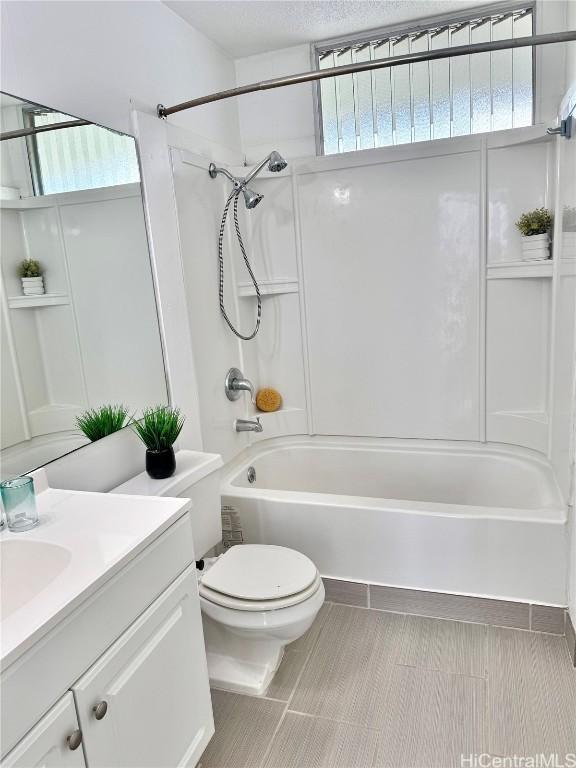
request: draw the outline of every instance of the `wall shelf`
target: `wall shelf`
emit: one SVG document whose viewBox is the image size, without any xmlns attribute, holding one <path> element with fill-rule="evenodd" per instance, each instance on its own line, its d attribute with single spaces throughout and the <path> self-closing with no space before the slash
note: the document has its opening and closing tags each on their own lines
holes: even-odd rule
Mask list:
<svg viewBox="0 0 576 768">
<path fill-rule="evenodd" d="M 260 293 L 262 297 L 266 296 L 293 293 L 298 293 L 299 289 L 298 281 L 293 279 L 283 278 L 279 278 L 271 280 L 266 280 L 258 281 Z M 252 283 L 243 282 L 238 285 L 238 295 L 241 297 L 253 297 L 256 295 L 254 287 Z"/>
<path fill-rule="evenodd" d="M 10 309 L 15 309 L 36 308 L 50 306 L 66 305 L 70 303 L 69 295 L 63 294 L 41 294 L 43 295 L 19 296 L 13 296 L 8 298 L 8 305 Z"/>
<path fill-rule="evenodd" d="M 487 265 L 487 279 L 507 279 L 530 278 L 543 278 L 552 277 L 553 273 L 553 259 L 539 261 L 519 261 L 495 263 Z"/>
</svg>

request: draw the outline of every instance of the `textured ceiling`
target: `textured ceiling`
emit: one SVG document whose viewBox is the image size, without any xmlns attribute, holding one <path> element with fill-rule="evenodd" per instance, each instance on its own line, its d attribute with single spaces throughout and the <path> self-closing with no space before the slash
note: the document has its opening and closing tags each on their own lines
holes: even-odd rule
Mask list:
<svg viewBox="0 0 576 768">
<path fill-rule="evenodd" d="M 185 20 L 212 40 L 231 56 L 237 58 L 267 51 L 354 33 L 481 5 L 483 0 L 167 0 L 165 4 Z"/>
</svg>

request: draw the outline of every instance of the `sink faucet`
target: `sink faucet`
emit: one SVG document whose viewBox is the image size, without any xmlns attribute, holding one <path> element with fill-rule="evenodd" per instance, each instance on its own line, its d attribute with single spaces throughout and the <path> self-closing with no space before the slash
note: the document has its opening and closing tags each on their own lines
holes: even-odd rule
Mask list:
<svg viewBox="0 0 576 768">
<path fill-rule="evenodd" d="M 234 423 L 236 432 L 253 432 L 260 433 L 263 431 L 263 427 L 260 421 L 260 416 L 255 419 L 257 420 L 236 419 Z"/>
<path fill-rule="evenodd" d="M 251 381 L 244 377 L 241 371 L 236 368 L 231 368 L 228 372 L 225 381 L 225 391 L 229 400 L 234 401 L 240 397 L 242 391 L 248 391 L 250 394 L 252 404 L 255 404 L 255 388 Z"/>
</svg>

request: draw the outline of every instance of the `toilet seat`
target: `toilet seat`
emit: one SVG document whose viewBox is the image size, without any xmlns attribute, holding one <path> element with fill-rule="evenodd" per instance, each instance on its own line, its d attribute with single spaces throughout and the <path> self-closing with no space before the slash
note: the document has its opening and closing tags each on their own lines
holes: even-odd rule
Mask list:
<svg viewBox="0 0 576 768">
<path fill-rule="evenodd" d="M 273 610 L 298 604 L 310 597 L 318 590 L 321 580 L 315 565 L 305 555 L 289 548 L 270 545 L 241 545 L 230 548 L 201 578 L 199 585 L 200 595 L 212 603 L 237 610 L 252 611 Z"/>
<path fill-rule="evenodd" d="M 199 593 L 201 597 L 212 603 L 221 607 L 244 611 L 267 611 L 276 610 L 296 605 L 303 602 L 315 594 L 319 589 L 322 582 L 320 575 L 318 573 L 316 578 L 310 586 L 306 589 L 293 595 L 283 598 L 257 601 L 253 600 L 244 600 L 219 593 L 207 587 L 200 582 L 199 587 Z"/>
</svg>

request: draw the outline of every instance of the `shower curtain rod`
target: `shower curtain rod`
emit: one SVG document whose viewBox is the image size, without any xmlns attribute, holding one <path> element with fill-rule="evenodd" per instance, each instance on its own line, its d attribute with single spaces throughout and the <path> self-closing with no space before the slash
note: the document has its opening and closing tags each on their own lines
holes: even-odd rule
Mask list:
<svg viewBox="0 0 576 768">
<path fill-rule="evenodd" d="M 46 125 L 27 128 L 4 132 L 0 134 L 0 141 L 22 137 L 50 131 L 83 126 L 92 124 L 89 121 L 78 119 L 59 123 L 54 123 Z"/>
<path fill-rule="evenodd" d="M 564 42 L 576 41 L 576 29 L 571 31 L 543 34 L 527 37 L 472 44 L 434 50 L 411 53 L 382 59 L 356 63 L 267 80 L 222 91 L 194 99 L 169 107 L 158 103 L 157 110 L 158 117 L 163 118 L 178 112 L 213 102 L 249 93 L 273 89 L 322 79 L 336 76 L 408 64 L 479 53 Z"/>
</svg>

